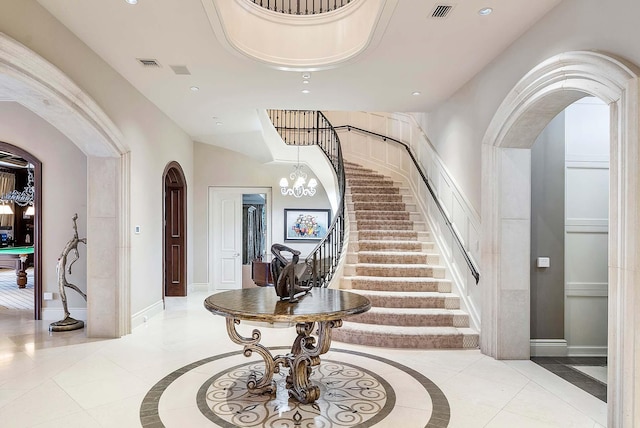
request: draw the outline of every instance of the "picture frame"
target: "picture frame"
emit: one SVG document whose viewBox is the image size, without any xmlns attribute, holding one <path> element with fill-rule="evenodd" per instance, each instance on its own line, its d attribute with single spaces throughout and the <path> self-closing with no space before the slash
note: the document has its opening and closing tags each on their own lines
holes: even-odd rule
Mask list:
<svg viewBox="0 0 640 428">
<path fill-rule="evenodd" d="M 331 220 L 330 215 L 331 209 L 284 209 L 284 242 L 318 242 L 326 236 Z"/>
</svg>

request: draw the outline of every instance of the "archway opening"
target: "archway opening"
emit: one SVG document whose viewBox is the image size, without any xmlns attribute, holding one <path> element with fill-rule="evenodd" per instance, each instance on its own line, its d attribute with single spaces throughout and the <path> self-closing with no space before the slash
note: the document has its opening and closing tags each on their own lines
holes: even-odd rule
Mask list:
<svg viewBox="0 0 640 428">
<path fill-rule="evenodd" d="M 12 204 L 13 215 L 2 215 L 2 226 L 0 226 L 0 257 L 4 257 L 2 251 L 7 253 L 6 259 L 2 261 L 4 267 L 10 267 L 14 269 L 18 277 L 16 281 L 16 287 L 28 290 L 29 286 L 32 286 L 33 317 L 36 321 L 41 319 L 42 303 L 42 277 L 40 269 L 42 265 L 42 248 L 41 244 L 42 228 L 42 164 L 40 160 L 26 150 L 14 145 L 0 141 L 0 153 L 4 154 L 5 162 L 0 161 L 7 174 L 14 176 L 14 189 L 21 189 L 28 184 L 30 174 L 32 174 L 34 192 L 32 204 L 34 210 L 33 214 L 27 211 L 27 206 L 22 207 L 18 204 Z M 18 258 L 11 254 L 18 248 L 27 248 L 33 247 L 33 255 L 17 254 Z M 27 273 L 31 264 L 33 265 L 33 283 L 29 285 L 30 277 L 20 278 L 21 274 Z"/>
<path fill-rule="evenodd" d="M 531 147 L 535 139 L 551 119 L 570 104 L 587 95 L 596 96 L 610 106 L 610 176 L 609 221 L 608 354 L 608 426 L 622 426 L 640 418 L 640 410 L 637 406 L 636 389 L 640 376 L 633 362 L 637 360 L 638 342 L 633 332 L 640 328 L 640 320 L 632 315 L 640 300 L 634 280 L 639 262 L 635 254 L 640 242 L 640 216 L 636 209 L 640 184 L 640 170 L 636 164 L 639 152 L 637 125 L 639 105 L 638 94 L 638 74 L 617 59 L 595 52 L 569 52 L 552 58 L 542 63 L 521 79 L 507 96 L 494 116 L 483 140 L 482 232 L 483 236 L 482 260 L 484 274 L 482 336 L 482 352 L 501 359 L 528 359 L 530 355 L 530 267 Z"/>
<path fill-rule="evenodd" d="M 131 327 L 130 290 L 130 247 L 129 214 L 130 155 L 121 133 L 111 120 L 89 95 L 60 70 L 26 47 L 0 32 L 0 94 L 4 100 L 14 101 L 46 120 L 78 147 L 87 157 L 87 236 L 90 243 L 87 250 L 87 336 L 92 337 L 119 337 L 130 332 Z M 107 264 L 104 259 L 104 255 L 112 255 L 113 259 Z"/>
</svg>

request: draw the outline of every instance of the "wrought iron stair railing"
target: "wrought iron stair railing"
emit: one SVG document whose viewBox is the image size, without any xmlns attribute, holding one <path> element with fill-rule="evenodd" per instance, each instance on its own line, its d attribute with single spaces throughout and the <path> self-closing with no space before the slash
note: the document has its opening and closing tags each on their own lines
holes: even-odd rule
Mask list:
<svg viewBox="0 0 640 428">
<path fill-rule="evenodd" d="M 352 0 L 250 0 L 255 4 L 269 10 L 280 13 L 294 15 L 312 15 L 329 12 L 333 11 L 349 4 Z"/>
<path fill-rule="evenodd" d="M 293 110 L 266 110 L 271 121 L 285 143 L 289 145 L 307 146 L 316 145 L 320 148 L 329 161 L 337 177 L 338 191 L 338 205 L 326 235 L 306 258 L 307 274 L 301 279 L 302 285 L 312 285 L 318 287 L 327 287 L 337 271 L 343 250 L 345 235 L 345 225 L 344 204 L 346 180 L 341 146 L 338 134 L 323 113 L 319 111 Z"/>
</svg>

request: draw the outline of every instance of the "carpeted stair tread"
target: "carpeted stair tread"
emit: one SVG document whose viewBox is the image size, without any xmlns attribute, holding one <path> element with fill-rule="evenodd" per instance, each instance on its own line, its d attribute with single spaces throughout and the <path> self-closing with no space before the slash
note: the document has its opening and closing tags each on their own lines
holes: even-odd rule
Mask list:
<svg viewBox="0 0 640 428">
<path fill-rule="evenodd" d="M 414 251 L 421 252 L 425 247 L 429 248 L 433 248 L 433 243 L 425 243 L 417 241 L 395 241 L 373 240 L 360 240 L 358 244 L 360 252 L 367 251 L 376 251 L 399 252 L 407 252 Z"/>
<path fill-rule="evenodd" d="M 468 316 L 464 311 L 439 308 L 394 308 L 372 307 L 369 311 L 349 318 L 350 322 L 384 325 L 405 326 L 409 327 L 430 326 L 442 326 L 465 327 L 469 326 Z"/>
<path fill-rule="evenodd" d="M 401 202 L 353 202 L 354 210 L 377 210 L 381 209 L 387 211 L 405 211 L 406 207 L 405 203 Z"/>
<path fill-rule="evenodd" d="M 355 203 L 360 202 L 372 202 L 376 203 L 383 202 L 390 202 L 399 203 L 403 202 L 403 195 L 399 194 L 379 193 L 362 193 L 360 194 L 351 194 L 350 197 L 351 201 Z"/>
<path fill-rule="evenodd" d="M 408 265 L 425 264 L 432 266 L 439 262 L 439 254 L 420 252 L 409 252 L 399 251 L 395 252 L 389 251 L 358 251 L 358 259 L 359 263 L 376 264 L 383 264 L 387 265 L 398 264 Z"/>
<path fill-rule="evenodd" d="M 376 186 L 351 186 L 350 191 L 351 195 L 362 194 L 374 194 L 378 193 L 393 194 L 400 194 L 400 188 L 393 186 L 386 187 Z"/>
<path fill-rule="evenodd" d="M 459 297 L 452 293 L 433 291 L 403 291 L 405 290 L 388 291 L 352 289 L 348 291 L 367 297 L 370 300 L 373 307 L 400 308 L 429 308 L 452 309 L 460 309 L 460 304 Z"/>
<path fill-rule="evenodd" d="M 352 289 L 348 291 L 370 298 L 383 297 L 394 297 L 408 299 L 435 298 L 457 298 L 456 294 L 449 292 L 427 291 L 417 291 L 393 290 L 381 290 L 359 289 Z M 379 305 L 371 305 L 375 307 Z"/>
<path fill-rule="evenodd" d="M 381 256 L 394 257 L 406 255 L 409 256 L 413 256 L 417 255 L 426 257 L 429 256 L 440 256 L 435 253 L 429 253 L 418 251 L 420 252 L 410 251 L 392 251 L 376 250 L 372 251 L 362 250 L 358 252 L 361 255 L 377 255 Z"/>
<path fill-rule="evenodd" d="M 389 180 L 370 180 L 363 178 L 350 178 L 352 179 L 347 178 L 347 181 L 350 187 L 373 187 L 377 188 L 382 187 L 397 187 L 393 181 Z"/>
<path fill-rule="evenodd" d="M 382 211 L 361 210 L 353 212 L 357 221 L 364 220 L 376 220 L 380 219 L 397 220 L 410 220 L 410 213 L 405 211 Z"/>
<path fill-rule="evenodd" d="M 364 276 L 353 276 L 348 279 L 351 289 L 356 290 L 394 291 L 403 291 L 412 292 L 427 291 L 450 292 L 451 288 L 451 280 L 426 277 L 392 277 Z"/>
<path fill-rule="evenodd" d="M 383 347 L 423 349 L 477 349 L 478 334 L 467 329 L 458 329 L 454 327 L 420 327 L 390 326 L 356 323 L 345 321 L 342 327 L 333 330 L 333 340 L 355 344 Z"/>
<path fill-rule="evenodd" d="M 409 277 L 420 276 L 438 278 L 442 278 L 444 275 L 444 266 L 425 264 L 410 264 L 412 265 L 399 264 L 357 263 L 355 266 L 356 275 L 364 275 L 366 274 L 374 276 L 395 277 Z"/>
<path fill-rule="evenodd" d="M 412 336 L 418 334 L 432 333 L 433 334 L 452 335 L 456 336 L 462 334 L 457 328 L 448 326 L 442 327 L 435 327 L 427 326 L 421 327 L 405 328 L 405 326 L 383 326 L 375 324 L 369 324 L 357 323 L 350 321 L 343 321 L 343 328 L 333 330 L 334 334 L 344 328 L 349 329 L 356 329 L 365 332 L 373 332 L 398 336 Z"/>
<path fill-rule="evenodd" d="M 376 229 L 377 230 L 386 226 L 386 230 L 412 230 L 411 228 L 414 226 L 415 222 L 411 220 L 399 220 L 371 219 L 358 219 L 357 224 L 358 230 Z"/>
<path fill-rule="evenodd" d="M 365 240 L 382 240 L 387 241 L 391 240 L 406 241 L 417 241 L 419 235 L 417 231 L 390 231 L 370 230 L 366 230 L 362 231 L 358 230 L 359 238 Z"/>
</svg>

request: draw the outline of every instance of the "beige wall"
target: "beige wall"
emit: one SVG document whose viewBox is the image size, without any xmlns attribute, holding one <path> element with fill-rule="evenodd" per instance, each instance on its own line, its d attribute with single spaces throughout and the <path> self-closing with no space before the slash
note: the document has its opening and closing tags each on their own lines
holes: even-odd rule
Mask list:
<svg viewBox="0 0 640 428">
<path fill-rule="evenodd" d="M 79 213 L 78 230 L 80 237 L 86 237 L 86 223 L 87 193 L 86 176 L 87 172 L 86 157 L 74 144 L 51 125 L 30 111 L 15 102 L 0 102 L 0 140 L 17 146 L 27 151 L 42 161 L 42 190 L 42 214 L 42 263 L 41 270 L 43 291 L 56 293 L 56 300 L 43 302 L 43 318 L 47 318 L 48 310 L 62 307 L 59 297 L 56 270 L 57 259 L 68 240 L 73 237 L 72 220 L 73 213 Z M 73 266 L 72 275 L 68 275 L 68 280 L 86 292 L 86 246 L 79 245 L 80 259 Z M 66 295 L 72 315 L 81 318 L 82 314 L 74 313 L 73 308 L 86 308 L 86 303 L 78 293 L 71 291 Z"/>
<path fill-rule="evenodd" d="M 329 208 L 330 204 L 323 186 L 319 185 L 315 196 L 310 198 L 298 198 L 281 196 L 278 184 L 281 177 L 290 175 L 293 164 L 262 164 L 239 153 L 202 143 L 194 143 L 194 169 L 195 173 L 194 208 L 194 283 L 203 284 L 208 282 L 207 252 L 208 246 L 208 190 L 210 186 L 251 187 L 272 188 L 271 227 L 272 242 L 266 244 L 269 250 L 272 243 L 282 243 L 301 251 L 302 255 L 306 255 L 314 248 L 315 244 L 303 243 L 284 243 L 284 218 L 283 213 L 285 208 Z"/>
<path fill-rule="evenodd" d="M 138 235 L 131 235 L 131 313 L 136 314 L 162 301 L 162 173 L 167 163 L 174 160 L 180 163 L 185 173 L 188 186 L 188 229 L 192 228 L 193 144 L 189 137 L 114 70 L 54 18 L 34 0 L 5 0 L 0 5 L 0 30 L 29 48 L 60 69 L 96 101 L 123 134 L 123 142 L 131 151 L 131 226 L 140 225 L 142 232 Z M 192 243 L 188 241 L 188 258 L 192 257 Z M 189 281 L 193 275 L 191 267 L 188 274 Z M 47 158 L 41 160 L 46 164 Z"/>
</svg>

